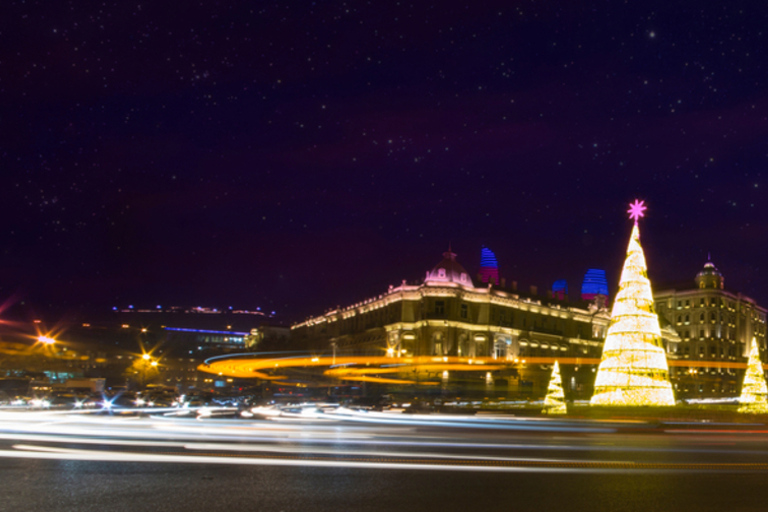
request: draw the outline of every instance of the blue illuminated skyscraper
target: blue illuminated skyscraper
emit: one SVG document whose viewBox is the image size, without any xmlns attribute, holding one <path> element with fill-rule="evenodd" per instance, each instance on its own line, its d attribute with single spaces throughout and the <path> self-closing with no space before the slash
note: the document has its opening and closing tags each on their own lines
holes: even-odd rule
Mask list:
<svg viewBox="0 0 768 512">
<path fill-rule="evenodd" d="M 582 282 L 581 295 L 582 300 L 590 301 L 594 300 L 595 296 L 599 294 L 608 297 L 608 288 L 606 274 L 605 270 L 595 269 L 588 269 Z"/>
<path fill-rule="evenodd" d="M 552 285 L 552 289 L 553 297 L 559 300 L 566 300 L 568 297 L 568 288 L 566 280 L 558 280 Z"/>
<path fill-rule="evenodd" d="M 481 281 L 485 283 L 491 283 L 497 285 L 499 284 L 499 280 L 498 263 L 495 255 L 491 250 L 484 246 L 481 249 L 481 256 L 479 276 Z"/>
</svg>

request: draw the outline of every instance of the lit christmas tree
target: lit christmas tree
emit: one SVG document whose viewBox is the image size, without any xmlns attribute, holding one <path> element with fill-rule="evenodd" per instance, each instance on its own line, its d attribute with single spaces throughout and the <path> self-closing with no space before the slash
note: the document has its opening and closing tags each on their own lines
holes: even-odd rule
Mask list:
<svg viewBox="0 0 768 512">
<path fill-rule="evenodd" d="M 745 375 L 739 400 L 740 406 L 738 411 L 744 413 L 768 413 L 768 389 L 765 378 L 762 363 L 760 359 L 756 339 L 753 337 L 747 368 Z"/>
<path fill-rule="evenodd" d="M 638 218 L 644 215 L 645 205 L 637 199 L 628 212 L 635 222 L 630 239 L 617 293 L 612 310 L 610 324 L 596 378 L 594 394 L 590 405 L 629 406 L 671 406 L 675 404 L 658 318 L 653 309 L 653 298 L 644 255 L 639 238 Z"/>
<path fill-rule="evenodd" d="M 558 362 L 555 361 L 552 372 L 547 394 L 544 401 L 544 407 L 542 412 L 546 414 L 566 414 L 567 410 Z"/>
</svg>

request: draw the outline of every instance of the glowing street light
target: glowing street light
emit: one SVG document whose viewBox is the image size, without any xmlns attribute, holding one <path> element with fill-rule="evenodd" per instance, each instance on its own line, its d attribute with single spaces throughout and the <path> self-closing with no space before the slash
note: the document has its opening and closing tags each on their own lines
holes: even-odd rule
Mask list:
<svg viewBox="0 0 768 512">
<path fill-rule="evenodd" d="M 39 335 L 37 339 L 37 341 L 45 345 L 52 345 L 57 341 L 53 338 L 48 336 L 43 335 Z"/>
</svg>

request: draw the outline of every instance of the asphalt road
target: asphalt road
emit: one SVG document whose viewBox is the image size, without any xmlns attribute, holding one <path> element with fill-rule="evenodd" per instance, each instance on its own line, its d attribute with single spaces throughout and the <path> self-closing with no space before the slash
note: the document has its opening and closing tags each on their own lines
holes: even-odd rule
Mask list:
<svg viewBox="0 0 768 512">
<path fill-rule="evenodd" d="M 142 511 L 239 510 L 301 511 L 550 510 L 588 511 L 766 510 L 764 493 L 768 479 L 768 429 L 765 425 L 659 424 L 401 415 L 357 415 L 243 420 L 0 412 L 0 480 L 4 487 L 0 510 Z"/>
</svg>

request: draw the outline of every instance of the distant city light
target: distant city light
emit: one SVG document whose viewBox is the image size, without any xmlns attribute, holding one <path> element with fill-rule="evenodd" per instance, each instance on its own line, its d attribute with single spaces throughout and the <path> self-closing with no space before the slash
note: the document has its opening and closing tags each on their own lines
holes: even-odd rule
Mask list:
<svg viewBox="0 0 768 512">
<path fill-rule="evenodd" d="M 184 328 L 168 327 L 164 327 L 164 330 L 170 331 L 187 332 L 209 334 L 216 334 L 237 335 L 246 336 L 250 334 L 247 332 L 223 331 L 198 329 Z"/>
</svg>

